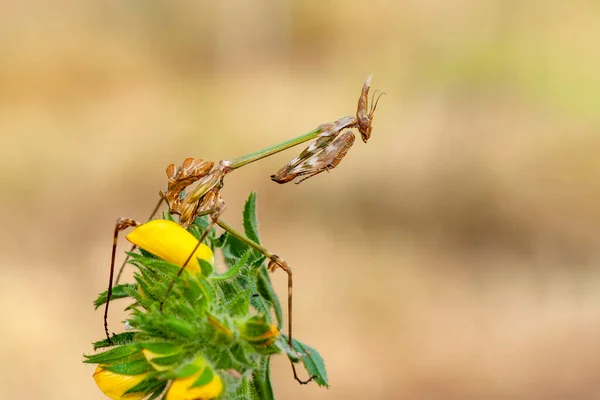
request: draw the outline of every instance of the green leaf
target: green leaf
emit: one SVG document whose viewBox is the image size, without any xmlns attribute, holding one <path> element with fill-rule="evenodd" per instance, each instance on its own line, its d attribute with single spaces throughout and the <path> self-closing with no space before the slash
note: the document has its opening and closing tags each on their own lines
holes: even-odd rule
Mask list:
<svg viewBox="0 0 600 400">
<path fill-rule="evenodd" d="M 276 345 L 280 347 L 283 352 L 287 355 L 289 360 L 294 363 L 300 362 L 300 358 L 297 354 L 289 345 L 287 335 L 286 337 L 283 333 L 275 343 Z"/>
<path fill-rule="evenodd" d="M 234 278 L 238 273 L 243 266 L 245 266 L 249 259 L 252 254 L 251 251 L 246 251 L 235 265 L 222 274 L 213 275 L 209 278 L 214 281 L 222 281 Z"/>
<path fill-rule="evenodd" d="M 293 343 L 293 348 L 297 353 L 305 367 L 309 375 L 315 377 L 314 379 L 319 386 L 329 387 L 324 361 L 319 353 L 314 349 L 309 346 L 302 343 L 294 338 Z M 289 339 L 283 335 L 286 341 Z"/>
<path fill-rule="evenodd" d="M 164 260 L 151 260 L 143 263 L 147 268 L 151 268 L 161 273 L 171 277 L 176 277 L 181 267 Z"/>
<path fill-rule="evenodd" d="M 245 204 L 243 214 L 243 223 L 245 235 L 256 243 L 260 244 L 260 239 L 258 229 L 258 221 L 256 215 L 256 192 L 251 192 Z"/>
<path fill-rule="evenodd" d="M 174 376 L 177 378 L 186 378 L 198 372 L 202 366 L 195 363 L 189 363 L 177 368 L 174 372 Z"/>
<path fill-rule="evenodd" d="M 154 400 L 161 396 L 166 387 L 168 383 L 169 382 L 165 381 L 163 382 L 155 388 L 153 394 L 146 400 Z"/>
<path fill-rule="evenodd" d="M 129 296 L 136 300 L 136 301 L 125 309 L 133 308 L 139 305 L 147 309 L 150 308 L 154 300 L 149 286 L 144 284 L 140 282 L 140 287 L 142 292 L 137 288 L 126 288 L 125 290 Z M 144 293 L 144 295 L 141 294 Z"/>
<path fill-rule="evenodd" d="M 204 232 L 212 222 L 211 216 L 202 216 L 196 218 L 194 224 L 193 223 L 189 230 L 198 240 Z M 212 227 L 206 237 L 206 243 L 211 249 L 214 253 L 216 247 L 220 247 L 220 243 L 216 236 L 216 231 L 215 227 Z"/>
<path fill-rule="evenodd" d="M 230 348 L 229 352 L 231 356 L 236 362 L 240 364 L 246 368 L 250 368 L 254 367 L 253 361 L 249 359 L 250 354 L 240 343 L 236 343 Z"/>
<path fill-rule="evenodd" d="M 209 276 L 213 273 L 214 269 L 213 265 L 205 260 L 198 258 L 198 261 L 200 265 L 202 274 L 205 278 Z"/>
<path fill-rule="evenodd" d="M 185 281 L 190 290 L 188 294 L 188 299 L 192 304 L 198 301 L 200 296 L 204 296 L 206 302 L 212 303 L 215 296 L 215 290 L 208 279 L 203 276 L 199 275 L 194 275 L 196 276 L 191 276 Z"/>
<path fill-rule="evenodd" d="M 189 387 L 193 387 L 204 386 L 206 385 L 212 381 L 214 377 L 214 373 L 211 367 L 207 366 L 206 366 L 203 371 L 199 378 Z"/>
<path fill-rule="evenodd" d="M 263 266 L 256 269 L 257 290 L 259 295 L 270 303 L 274 311 L 276 317 L 278 329 L 282 330 L 281 329 L 283 325 L 283 313 L 279 299 L 276 293 L 273 288 L 267 268 Z"/>
<path fill-rule="evenodd" d="M 234 281 L 218 281 L 217 283 L 220 290 L 220 298 L 223 298 L 222 303 L 231 316 L 240 317 L 248 314 L 249 310 L 249 306 L 250 290 L 244 289 Z"/>
<path fill-rule="evenodd" d="M 258 399 L 265 400 L 274 400 L 274 396 L 272 387 L 270 379 L 270 357 L 263 357 L 260 363 L 259 368 L 253 371 L 253 378 L 254 388 L 256 391 Z"/>
<path fill-rule="evenodd" d="M 229 268 L 233 268 L 236 262 L 242 257 L 244 253 L 251 249 L 248 245 L 233 235 L 228 232 L 224 232 L 224 244 L 222 250 L 226 263 Z"/>
<path fill-rule="evenodd" d="M 227 308 L 233 316 L 243 316 L 248 314 L 250 307 L 249 301 L 248 301 L 251 294 L 249 290 L 239 291 L 236 296 L 230 299 L 227 299 Z"/>
<path fill-rule="evenodd" d="M 131 256 L 129 257 L 139 256 L 158 260 L 159 258 L 153 254 L 141 248 L 138 248 L 139 254 L 137 253 L 125 253 Z"/>
<path fill-rule="evenodd" d="M 266 290 L 269 286 L 272 289 L 266 266 L 262 265 L 262 260 L 258 260 L 253 265 L 251 274 L 253 279 L 249 280 L 252 284 L 250 288 L 254 294 L 250 299 L 251 304 L 258 313 L 264 314 L 270 323 L 272 319 L 271 310 L 274 310 L 278 321 L 278 328 L 282 327 L 282 314 L 281 307 L 278 300 L 274 304 L 269 300 L 270 298 L 277 299 L 275 292 L 273 291 L 272 295 L 269 295 Z"/>
<path fill-rule="evenodd" d="M 168 356 L 160 357 L 156 357 L 151 360 L 152 363 L 161 366 L 169 366 L 174 364 L 180 361 L 182 357 L 182 353 L 177 353 Z"/>
<path fill-rule="evenodd" d="M 160 354 L 169 355 L 181 351 L 181 347 L 173 343 L 165 342 L 143 342 L 138 344 L 140 347 L 148 350 L 153 353 Z"/>
<path fill-rule="evenodd" d="M 227 235 L 227 232 L 224 232 L 214 240 L 214 243 L 217 248 L 222 248 L 225 244 L 226 239 Z"/>
<path fill-rule="evenodd" d="M 157 379 L 155 374 L 151 374 L 147 377 L 141 382 L 127 390 L 122 394 L 124 395 L 132 393 L 142 393 L 149 394 L 154 392 L 162 386 L 164 390 L 164 385 L 166 383 Z"/>
<path fill-rule="evenodd" d="M 97 354 L 91 355 L 84 355 L 86 358 L 85 363 L 104 364 L 114 363 L 116 361 L 132 356 L 132 355 L 140 352 L 140 348 L 135 344 L 130 344 L 117 347 Z"/>
<path fill-rule="evenodd" d="M 245 377 L 243 377 L 242 380 L 235 393 L 235 400 L 244 400 L 249 399 L 253 400 L 256 399 L 255 391 L 253 389 L 253 385 L 252 380 Z"/>
<path fill-rule="evenodd" d="M 110 341 L 110 343 L 108 339 L 104 339 L 93 343 L 94 351 L 100 348 L 109 347 L 116 345 L 120 345 L 127 344 L 132 342 L 135 334 L 135 332 L 124 332 L 112 336 Z"/>
<path fill-rule="evenodd" d="M 137 375 L 153 370 L 152 366 L 144 359 L 136 360 L 124 363 L 109 365 L 104 366 L 105 369 L 118 374 L 127 375 Z"/>
<path fill-rule="evenodd" d="M 136 284 L 120 284 L 116 285 L 112 288 L 111 300 L 115 300 L 117 299 L 130 297 L 126 290 L 124 289 L 132 287 L 135 288 Z M 94 302 L 94 306 L 96 310 L 97 309 L 106 303 L 108 294 L 108 290 L 103 292 L 102 292 Z"/>
<path fill-rule="evenodd" d="M 267 323 L 264 316 L 259 315 L 255 315 L 248 319 L 243 325 L 243 331 L 242 329 L 244 339 L 251 341 L 254 340 L 263 339 L 265 334 L 271 333 L 271 325 Z"/>
<path fill-rule="evenodd" d="M 173 214 L 167 211 L 163 211 L 162 214 L 162 219 L 168 220 L 171 221 L 176 222 L 174 217 Z"/>
<path fill-rule="evenodd" d="M 167 328 L 175 333 L 180 336 L 182 336 L 188 339 L 192 339 L 195 335 L 195 331 L 193 327 L 186 321 L 179 319 L 167 317 L 164 322 Z"/>
</svg>

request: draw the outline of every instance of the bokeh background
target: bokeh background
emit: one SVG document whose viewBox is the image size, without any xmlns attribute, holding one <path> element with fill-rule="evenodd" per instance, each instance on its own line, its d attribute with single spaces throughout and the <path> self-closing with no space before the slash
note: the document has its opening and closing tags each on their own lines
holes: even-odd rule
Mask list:
<svg viewBox="0 0 600 400">
<path fill-rule="evenodd" d="M 0 169 L 2 224 L 0 231 L 0 397 L 16 399 L 103 399 L 91 377 L 94 367 L 80 364 L 92 341 L 102 337 L 102 312 L 94 312 L 91 301 L 106 287 L 113 227 L 117 216 L 145 219 L 165 185 L 164 167 L 190 156 L 217 160 L 235 157 L 307 132 L 322 123 L 353 114 L 364 77 L 373 72 L 373 87 L 387 92 L 377 110 L 372 138 L 366 146 L 358 140 L 338 169 L 300 184 L 276 185 L 268 177 L 300 152 L 294 149 L 236 171 L 226 181 L 227 219 L 240 226 L 242 204 L 250 190 L 259 193 L 259 214 L 264 243 L 295 267 L 295 334 L 321 351 L 328 365 L 331 389 L 296 385 L 284 357 L 274 360 L 274 385 L 280 399 L 600 399 L 600 154 L 600 3 L 580 0 L 568 2 L 538 0 L 372 1 L 228 0 L 172 2 L 160 1 L 5 1 L 0 1 Z M 285 293 L 285 274 L 272 276 L 280 293 Z M 114 312 L 110 323 L 117 326 L 124 316 Z"/>
</svg>

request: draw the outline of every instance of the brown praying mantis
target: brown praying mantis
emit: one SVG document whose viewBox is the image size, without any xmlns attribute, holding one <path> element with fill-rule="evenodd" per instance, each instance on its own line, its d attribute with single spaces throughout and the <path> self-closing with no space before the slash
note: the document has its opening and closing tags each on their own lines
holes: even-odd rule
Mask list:
<svg viewBox="0 0 600 400">
<path fill-rule="evenodd" d="M 371 135 L 373 118 L 374 113 L 382 93 L 375 99 L 375 93 L 371 102 L 371 107 L 368 106 L 368 94 L 370 86 L 371 76 L 369 76 L 363 86 L 359 100 L 356 117 L 350 116 L 341 118 L 334 122 L 322 125 L 317 128 L 321 133 L 314 142 L 310 145 L 297 157 L 271 176 L 272 181 L 283 184 L 303 175 L 309 175 L 295 183 L 298 184 L 322 172 L 331 170 L 337 166 L 345 156 L 355 141 L 355 135 L 350 129 L 342 133 L 342 129 L 358 128 L 364 143 L 368 141 Z"/>
<path fill-rule="evenodd" d="M 303 176 L 296 184 L 322 172 L 334 169 L 346 155 L 355 140 L 355 136 L 351 129 L 356 128 L 360 132 L 362 140 L 366 143 L 371 135 L 374 113 L 382 93 L 375 99 L 376 92 L 369 103 L 370 75 L 364 83 L 360 94 L 356 115 L 343 117 L 333 122 L 323 124 L 308 133 L 247 155 L 230 160 L 223 160 L 217 163 L 200 159 L 187 158 L 178 169 L 172 164 L 166 168 L 168 183 L 166 192 L 160 192 L 160 200 L 148 219 L 152 220 L 165 200 L 171 214 L 179 215 L 179 224 L 187 229 L 198 216 L 209 216 L 210 222 L 186 260 L 180 264 L 179 277 L 190 263 L 200 246 L 215 224 L 256 250 L 268 259 L 268 269 L 271 273 L 280 267 L 288 276 L 288 299 L 287 304 L 288 342 L 292 348 L 292 270 L 287 262 L 235 229 L 221 218 L 225 208 L 225 204 L 220 194 L 226 176 L 236 169 L 311 140 L 315 140 L 301 154 L 270 177 L 272 180 L 282 184 Z M 108 326 L 108 313 L 113 287 L 117 241 L 120 232 L 130 227 L 141 229 L 145 224 L 126 218 L 119 218 L 115 226 L 113 240 L 108 290 L 104 313 L 104 327 L 107 340 L 111 341 Z M 314 379 L 302 380 L 297 375 L 294 363 L 292 362 L 294 377 L 300 384 L 305 384 Z M 127 256 L 120 268 L 114 285 L 118 283 L 129 256 Z M 173 279 L 160 306 L 160 311 L 175 281 Z M 135 250 L 135 243 L 129 252 Z"/>
</svg>

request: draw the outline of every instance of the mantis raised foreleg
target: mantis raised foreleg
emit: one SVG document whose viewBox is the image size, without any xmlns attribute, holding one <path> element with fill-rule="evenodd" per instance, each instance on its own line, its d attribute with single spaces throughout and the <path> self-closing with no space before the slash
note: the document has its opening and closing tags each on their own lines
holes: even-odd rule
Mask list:
<svg viewBox="0 0 600 400">
<path fill-rule="evenodd" d="M 332 137 L 318 138 L 322 139 L 318 146 L 314 146 L 311 150 L 311 145 L 298 157 L 271 176 L 272 181 L 283 184 L 303 175 L 309 175 L 295 183 L 297 184 L 324 171 L 328 171 L 336 167 L 341 161 L 355 141 L 355 135 L 350 131 L 346 131 L 336 138 Z"/>
</svg>

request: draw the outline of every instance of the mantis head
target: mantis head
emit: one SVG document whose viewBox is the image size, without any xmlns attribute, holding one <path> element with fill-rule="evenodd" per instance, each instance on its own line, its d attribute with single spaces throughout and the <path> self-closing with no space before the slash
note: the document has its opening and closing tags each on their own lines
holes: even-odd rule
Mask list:
<svg viewBox="0 0 600 400">
<path fill-rule="evenodd" d="M 357 117 L 358 129 L 361 134 L 362 140 L 366 143 L 369 139 L 371 135 L 374 113 L 380 97 L 386 93 L 380 93 L 376 100 L 377 91 L 375 92 L 371 101 L 371 105 L 369 108 L 368 94 L 369 92 L 372 75 L 369 75 L 366 80 L 363 86 L 359 100 L 357 110 Z"/>
</svg>

